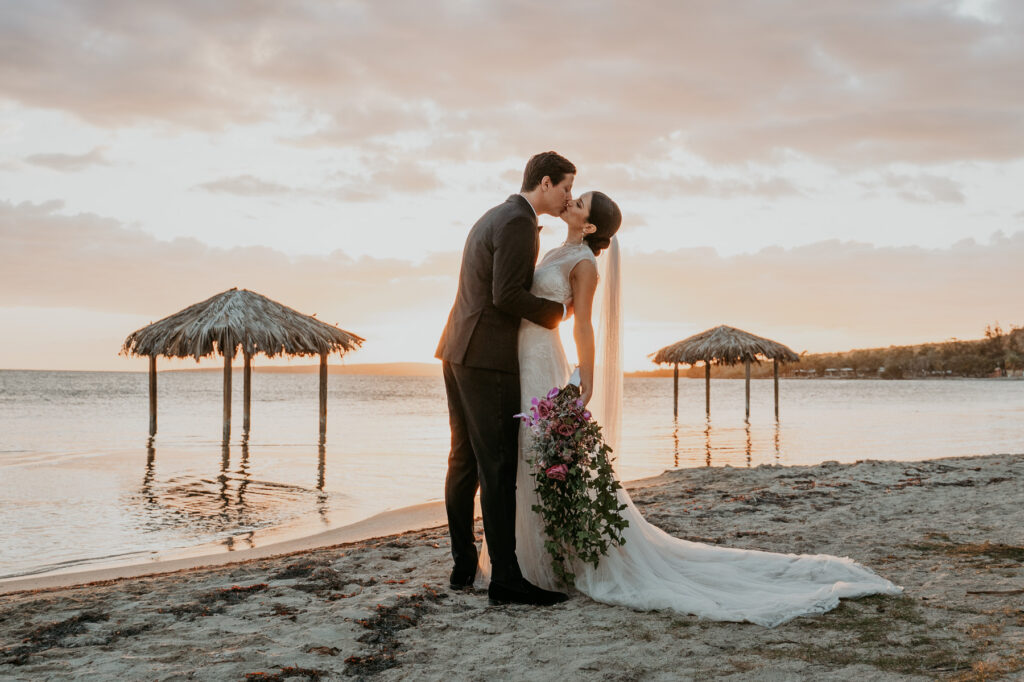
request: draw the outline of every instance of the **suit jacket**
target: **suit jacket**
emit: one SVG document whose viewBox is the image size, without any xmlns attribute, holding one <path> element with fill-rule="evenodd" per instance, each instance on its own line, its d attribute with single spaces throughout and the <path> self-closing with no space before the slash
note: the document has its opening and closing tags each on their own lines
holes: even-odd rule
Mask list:
<svg viewBox="0 0 1024 682">
<path fill-rule="evenodd" d="M 564 310 L 561 303 L 537 297 L 530 293 L 539 246 L 536 214 L 523 196 L 514 193 L 503 203 L 491 209 L 480 218 L 469 232 L 463 253 L 457 295 L 435 355 L 438 359 L 473 367 L 518 374 L 518 331 L 522 317 L 547 328 L 555 328 L 561 320 Z"/>
</svg>

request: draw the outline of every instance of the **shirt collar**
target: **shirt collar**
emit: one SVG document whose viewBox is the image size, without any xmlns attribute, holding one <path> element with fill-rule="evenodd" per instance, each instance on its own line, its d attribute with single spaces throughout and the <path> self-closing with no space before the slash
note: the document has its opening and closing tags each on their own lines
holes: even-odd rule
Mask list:
<svg viewBox="0 0 1024 682">
<path fill-rule="evenodd" d="M 521 196 L 529 207 L 535 218 L 536 221 L 539 217 L 531 202 L 522 194 L 520 192 L 519 196 Z"/>
<path fill-rule="evenodd" d="M 539 224 L 539 217 L 531 202 L 521 193 L 518 196 L 522 197 L 524 201 L 530 209 L 534 216 L 537 226 L 538 232 L 543 229 L 543 226 Z"/>
</svg>

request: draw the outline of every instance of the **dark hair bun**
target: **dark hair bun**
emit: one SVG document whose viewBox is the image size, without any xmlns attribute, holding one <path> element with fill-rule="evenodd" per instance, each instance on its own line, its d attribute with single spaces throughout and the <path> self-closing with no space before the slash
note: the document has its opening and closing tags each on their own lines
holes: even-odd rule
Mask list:
<svg viewBox="0 0 1024 682">
<path fill-rule="evenodd" d="M 595 238 L 590 234 L 586 239 L 587 244 L 591 249 L 595 256 L 599 255 L 600 253 L 610 245 L 610 238 Z"/>
<path fill-rule="evenodd" d="M 616 203 L 604 193 L 595 190 L 591 195 L 591 204 L 590 211 L 587 221 L 596 226 L 596 231 L 584 238 L 596 257 L 603 250 L 609 246 L 611 239 L 619 229 L 622 219 L 621 211 Z"/>
</svg>

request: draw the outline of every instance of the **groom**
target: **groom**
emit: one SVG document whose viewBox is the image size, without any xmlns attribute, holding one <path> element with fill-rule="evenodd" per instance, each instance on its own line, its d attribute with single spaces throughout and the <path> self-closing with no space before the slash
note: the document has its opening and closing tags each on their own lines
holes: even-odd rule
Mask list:
<svg viewBox="0 0 1024 682">
<path fill-rule="evenodd" d="M 564 594 L 541 589 L 524 580 L 515 553 L 516 486 L 519 422 L 513 415 L 521 411 L 517 339 L 522 318 L 551 329 L 571 314 L 571 307 L 530 294 L 539 243 L 538 214 L 560 215 L 569 201 L 576 168 L 570 161 L 552 151 L 533 156 L 526 165 L 521 192 L 485 213 L 470 230 L 464 249 L 456 299 L 435 355 L 442 361 L 450 417 L 451 445 L 445 489 L 445 496 L 454 565 L 449 581 L 453 589 L 469 588 L 474 580 L 478 560 L 473 526 L 474 498 L 479 486 L 484 528 L 492 570 L 488 592 L 491 603 L 555 604 L 568 599 Z"/>
</svg>

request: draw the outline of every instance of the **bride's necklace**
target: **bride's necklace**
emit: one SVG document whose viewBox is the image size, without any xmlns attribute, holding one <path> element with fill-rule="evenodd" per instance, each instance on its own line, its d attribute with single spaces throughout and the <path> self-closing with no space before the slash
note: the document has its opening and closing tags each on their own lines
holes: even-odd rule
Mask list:
<svg viewBox="0 0 1024 682">
<path fill-rule="evenodd" d="M 577 242 L 570 242 L 568 239 L 564 242 L 563 242 L 562 246 L 580 246 L 584 243 L 584 239 L 582 238 Z"/>
</svg>

